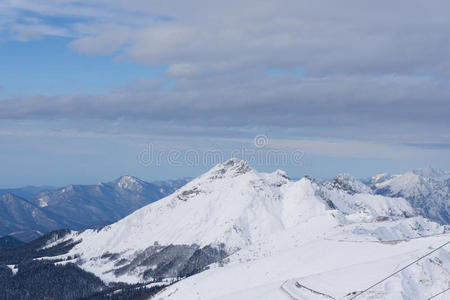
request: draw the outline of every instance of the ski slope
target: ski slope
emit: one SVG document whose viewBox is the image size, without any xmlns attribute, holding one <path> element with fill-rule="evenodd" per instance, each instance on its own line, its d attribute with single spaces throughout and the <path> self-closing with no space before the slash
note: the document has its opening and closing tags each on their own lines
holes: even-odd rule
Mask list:
<svg viewBox="0 0 450 300">
<path fill-rule="evenodd" d="M 318 239 L 301 244 L 295 239 L 291 239 L 289 247 L 286 239 L 277 242 L 284 242 L 284 248 L 266 255 L 248 258 L 249 249 L 245 250 L 247 259 L 236 259 L 237 253 L 231 258 L 232 262 L 221 267 L 215 266 L 208 270 L 178 282 L 157 295 L 154 299 L 246 299 L 265 299 L 269 300 L 284 299 L 350 299 L 352 293 L 361 291 L 405 266 L 424 254 L 450 240 L 450 234 L 440 236 L 414 239 L 393 244 L 376 241 L 345 241 L 326 239 Z M 358 297 L 356 299 L 426 299 L 450 286 L 450 253 L 448 248 L 439 251 L 415 264 Z"/>
</svg>

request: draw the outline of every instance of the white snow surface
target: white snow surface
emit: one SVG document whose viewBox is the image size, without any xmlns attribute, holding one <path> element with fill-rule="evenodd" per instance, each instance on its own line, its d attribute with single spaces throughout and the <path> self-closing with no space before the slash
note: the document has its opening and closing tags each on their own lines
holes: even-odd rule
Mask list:
<svg viewBox="0 0 450 300">
<path fill-rule="evenodd" d="M 185 300 L 196 299 L 231 299 L 235 300 L 262 299 L 270 300 L 297 299 L 349 299 L 348 294 L 361 291 L 405 266 L 435 248 L 450 240 L 450 234 L 432 237 L 426 237 L 395 243 L 387 243 L 368 239 L 344 240 L 334 239 L 332 233 L 320 234 L 315 226 L 323 224 L 322 220 L 316 220 L 304 228 L 297 228 L 289 233 L 272 236 L 265 242 L 242 249 L 231 256 L 230 262 L 221 267 L 215 264 L 208 270 L 180 281 L 156 295 L 153 299 L 181 299 Z M 450 258 L 449 249 L 441 249 L 389 279 L 359 297 L 359 299 L 425 299 L 445 289 L 450 285 Z M 309 289 L 295 287 L 296 282 Z"/>
<path fill-rule="evenodd" d="M 256 172 L 244 161 L 231 159 L 190 182 L 171 195 L 140 209 L 123 219 L 100 230 L 89 230 L 71 233 L 62 239 L 80 241 L 68 254 L 56 258 L 66 259 L 69 255 L 84 269 L 92 272 L 107 282 L 142 282 L 142 272 L 127 273 L 116 277 L 114 273 L 114 261 L 101 258 L 104 253 L 117 253 L 130 260 L 140 252 L 156 243 L 163 245 L 176 244 L 196 244 L 200 246 L 223 244 L 230 255 L 221 268 L 218 264 L 211 265 L 210 269 L 182 280 L 157 295 L 156 299 L 288 299 L 290 295 L 281 287 L 298 292 L 294 282 L 300 281 L 306 286 L 338 299 L 353 291 L 362 290 L 381 277 L 392 272 L 415 257 L 450 239 L 448 228 L 416 215 L 408 202 L 402 198 L 396 198 L 374 195 L 348 176 L 342 176 L 343 180 L 350 181 L 357 192 L 327 185 L 307 178 L 292 182 L 282 170 L 267 174 Z M 391 285 L 379 289 L 374 299 L 384 299 L 381 295 L 407 295 L 419 287 L 425 296 L 446 284 L 450 284 L 448 250 L 444 249 L 436 256 L 442 263 L 426 262 L 414 269 L 423 282 L 409 284 L 403 272 L 393 279 Z M 316 299 L 318 293 L 297 299 Z M 326 288 L 322 282 L 330 282 Z"/>
</svg>

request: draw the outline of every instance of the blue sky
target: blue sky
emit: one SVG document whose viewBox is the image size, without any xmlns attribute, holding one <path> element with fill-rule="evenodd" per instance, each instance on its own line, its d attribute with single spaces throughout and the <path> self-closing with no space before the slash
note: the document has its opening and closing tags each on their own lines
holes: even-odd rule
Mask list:
<svg viewBox="0 0 450 300">
<path fill-rule="evenodd" d="M 70 93 L 83 93 L 96 94 L 105 93 L 113 89 L 143 78 L 155 78 L 168 67 L 160 66 L 151 67 L 127 61 L 118 61 L 112 56 L 91 56 L 74 52 L 67 45 L 73 39 L 51 37 L 49 38 L 25 42 L 19 41 L 10 41 L 0 44 L 0 78 L 1 86 L 0 95 L 4 97 L 37 94 L 52 96 Z"/>
<path fill-rule="evenodd" d="M 105 181 L 127 174 L 150 180 L 196 176 L 242 148 L 267 158 L 253 163 L 256 169 L 267 171 L 283 168 L 293 177 L 308 175 L 329 178 L 343 171 L 363 178 L 381 172 L 399 172 L 427 166 L 450 169 L 450 100 L 450 39 L 446 29 L 450 24 L 446 12 L 450 7 L 446 1 L 439 1 L 431 8 L 420 1 L 378 2 L 361 5 L 356 1 L 343 8 L 332 1 L 326 4 L 312 4 L 307 1 L 246 2 L 232 1 L 212 6 L 206 1 L 183 2 L 94 0 L 90 1 L 8 0 L 0 4 L 0 187 L 31 185 L 59 185 Z M 160 163 L 147 165 L 138 159 L 149 144 L 161 158 Z M 254 140 L 264 135 L 264 146 L 259 149 Z M 192 163 L 186 153 L 194 153 L 200 162 Z M 294 153 L 302 153 L 301 162 L 291 160 Z M 205 159 L 210 153 L 221 153 L 215 160 Z M 284 156 L 284 160 L 273 159 L 273 153 Z"/>
</svg>

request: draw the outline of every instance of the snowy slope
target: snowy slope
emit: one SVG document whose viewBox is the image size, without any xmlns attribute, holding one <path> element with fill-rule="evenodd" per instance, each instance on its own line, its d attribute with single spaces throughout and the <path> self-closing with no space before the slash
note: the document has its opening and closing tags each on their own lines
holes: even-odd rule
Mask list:
<svg viewBox="0 0 450 300">
<path fill-rule="evenodd" d="M 410 241 L 393 244 L 370 241 L 363 242 L 334 240 L 330 237 L 313 239 L 303 243 L 296 234 L 291 233 L 291 236 L 273 237 L 271 243 L 283 244 L 282 248 L 268 255 L 253 257 L 252 253 L 256 249 L 245 249 L 230 257 L 231 262 L 222 266 L 213 266 L 208 270 L 178 282 L 157 295 L 153 299 L 233 299 L 237 300 L 258 299 L 276 300 L 291 299 L 349 299 L 348 294 L 361 291 L 405 266 L 419 257 L 449 240 L 450 235 L 416 239 Z M 450 258 L 448 250 L 442 250 L 384 282 L 358 299 L 424 299 L 445 289 L 450 283 Z M 305 287 L 300 289 L 296 283 Z"/>
</svg>

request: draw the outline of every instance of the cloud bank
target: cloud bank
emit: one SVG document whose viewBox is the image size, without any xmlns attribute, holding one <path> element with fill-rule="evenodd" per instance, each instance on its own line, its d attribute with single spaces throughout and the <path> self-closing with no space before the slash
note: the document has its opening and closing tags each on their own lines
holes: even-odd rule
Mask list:
<svg viewBox="0 0 450 300">
<path fill-rule="evenodd" d="M 375 1 L 348 1 L 341 3 L 334 1 L 228 1 L 220 4 L 207 1 L 143 1 L 93 0 L 89 1 L 9 0 L 0 4 L 0 9 L 6 17 L 0 23 L 2 38 L 24 40 L 49 36 L 66 36 L 72 39 L 69 45 L 74 51 L 90 55 L 110 55 L 150 66 L 167 66 L 161 80 L 143 80 L 101 95 L 82 94 L 48 97 L 38 95 L 0 99 L 0 119 L 55 119 L 143 120 L 184 126 L 249 127 L 281 127 L 295 135 L 304 135 L 351 139 L 370 139 L 418 144 L 423 143 L 448 144 L 450 128 L 448 113 L 450 109 L 450 42 L 448 13 L 450 5 L 449 1 Z"/>
</svg>

